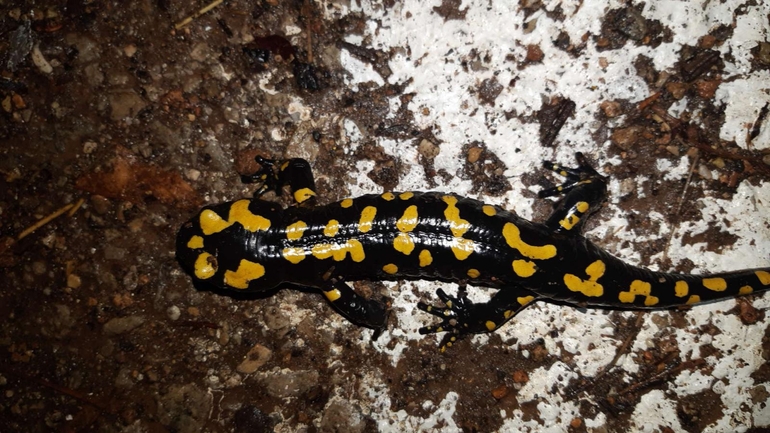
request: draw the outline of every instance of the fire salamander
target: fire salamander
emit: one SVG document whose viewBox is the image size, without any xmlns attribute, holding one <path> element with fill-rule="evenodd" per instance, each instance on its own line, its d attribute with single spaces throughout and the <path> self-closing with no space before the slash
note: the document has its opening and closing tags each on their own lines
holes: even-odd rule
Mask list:
<svg viewBox="0 0 770 433">
<path fill-rule="evenodd" d="M 606 198 L 607 179 L 595 171 L 581 154 L 577 154 L 578 167 L 573 169 L 549 161 L 543 165 L 566 179 L 561 185 L 540 192 L 540 197 L 563 195 L 546 223 L 532 223 L 505 209 L 451 193 L 409 191 L 367 195 L 317 207 L 313 175 L 307 161 L 300 159 L 277 161 L 256 157 L 262 168 L 252 176 L 243 176 L 243 181 L 260 183 L 254 198 L 208 206 L 183 225 L 177 236 L 176 254 L 179 262 L 198 284 L 215 288 L 239 291 L 266 291 L 285 283 L 319 289 L 337 311 L 354 323 L 381 331 L 387 323 L 386 303 L 358 296 L 347 283 L 356 280 L 426 279 L 459 283 L 459 296 L 450 296 L 439 288 L 440 307 L 419 302 L 418 308 L 441 319 L 439 323 L 419 329 L 422 334 L 446 332 L 440 348 L 444 350 L 464 335 L 495 331 L 533 301 L 551 299 L 582 306 L 642 309 L 658 309 L 692 304 L 770 290 L 770 267 L 714 274 L 705 276 L 657 272 L 623 263 L 582 236 L 585 220 Z M 297 204 L 286 209 L 259 197 L 268 190 L 279 192 L 288 184 Z M 467 285 L 498 289 L 489 302 L 473 303 L 465 297 Z"/>
</svg>

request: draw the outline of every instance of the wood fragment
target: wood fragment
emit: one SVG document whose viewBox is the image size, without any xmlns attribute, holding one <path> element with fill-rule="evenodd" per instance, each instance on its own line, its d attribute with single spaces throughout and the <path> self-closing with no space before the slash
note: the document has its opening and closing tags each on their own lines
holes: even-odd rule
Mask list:
<svg viewBox="0 0 770 433">
<path fill-rule="evenodd" d="M 175 30 L 179 30 L 187 25 L 196 19 L 210 11 L 223 2 L 223 0 L 214 0 L 209 4 L 198 11 L 194 14 L 187 17 L 174 25 Z"/>
<path fill-rule="evenodd" d="M 59 209 L 51 214 L 41 219 L 34 224 L 23 231 L 17 238 L 17 240 L 20 240 L 27 236 L 39 228 L 47 224 L 56 218 L 60 216 L 74 207 L 74 204 L 68 204 Z"/>
</svg>

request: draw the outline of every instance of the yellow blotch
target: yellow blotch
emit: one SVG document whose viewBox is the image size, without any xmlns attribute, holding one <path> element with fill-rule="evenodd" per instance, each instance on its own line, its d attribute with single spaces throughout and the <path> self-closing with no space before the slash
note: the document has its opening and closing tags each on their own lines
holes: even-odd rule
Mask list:
<svg viewBox="0 0 770 433">
<path fill-rule="evenodd" d="M 297 264 L 303 260 L 306 257 L 305 250 L 302 248 L 289 247 L 291 248 L 285 248 L 282 252 L 282 254 L 285 259 L 293 264 Z"/>
<path fill-rule="evenodd" d="M 397 273 L 398 271 L 398 267 L 394 264 L 391 263 L 384 266 L 382 267 L 383 271 L 387 273 L 392 275 Z"/>
<path fill-rule="evenodd" d="M 200 236 L 195 235 L 191 237 L 187 244 L 187 247 L 191 249 L 198 249 L 203 248 L 204 244 L 204 239 Z"/>
<path fill-rule="evenodd" d="M 720 292 L 726 290 L 727 286 L 726 280 L 722 278 L 704 278 L 702 281 L 703 286 L 708 289 L 714 291 Z"/>
<path fill-rule="evenodd" d="M 450 224 L 450 229 L 454 237 L 461 237 L 470 228 L 470 224 L 468 221 L 461 218 L 459 210 L 456 206 L 458 201 L 456 197 L 448 195 L 444 195 L 441 199 L 448 205 L 443 214 Z"/>
<path fill-rule="evenodd" d="M 587 212 L 590 207 L 589 203 L 582 201 L 580 202 L 579 202 L 575 205 L 577 210 L 582 213 L 583 213 Z"/>
<path fill-rule="evenodd" d="M 485 215 L 489 216 L 493 216 L 496 215 L 497 211 L 496 210 L 493 206 L 487 205 L 483 205 L 482 207 L 482 211 Z"/>
<path fill-rule="evenodd" d="M 286 236 L 288 240 L 296 241 L 302 237 L 303 233 L 307 228 L 307 225 L 302 221 L 298 221 L 286 227 Z"/>
<path fill-rule="evenodd" d="M 332 237 L 336 236 L 339 230 L 339 222 L 333 219 L 328 222 L 323 231 L 324 235 L 328 237 Z"/>
<path fill-rule="evenodd" d="M 432 256 L 429 250 L 422 250 L 419 255 L 419 265 L 420 267 L 424 267 L 429 266 L 432 262 Z"/>
<path fill-rule="evenodd" d="M 391 201 L 395 199 L 395 195 L 391 192 L 386 192 L 381 195 L 382 198 L 387 201 Z"/>
<path fill-rule="evenodd" d="M 340 206 L 343 208 L 350 208 L 353 204 L 353 200 L 349 198 L 346 198 L 340 202 Z"/>
<path fill-rule="evenodd" d="M 515 313 L 514 311 L 510 310 L 506 310 L 503 314 L 503 315 L 506 320 L 511 318 Z"/>
<path fill-rule="evenodd" d="M 337 300 L 342 296 L 341 292 L 337 289 L 331 289 L 333 290 L 325 291 L 323 292 L 326 297 L 329 301 L 333 302 Z"/>
<path fill-rule="evenodd" d="M 200 279 L 207 279 L 211 277 L 216 273 L 217 269 L 217 263 L 216 259 L 211 254 L 207 253 L 203 253 L 198 256 L 195 262 L 194 267 L 194 272 L 196 277 Z"/>
<path fill-rule="evenodd" d="M 232 204 L 229 215 L 229 221 L 228 225 L 238 222 L 247 230 L 253 232 L 260 230 L 267 230 L 271 224 L 269 220 L 259 215 L 253 214 L 248 208 L 249 204 L 249 200 L 239 200 Z"/>
<path fill-rule="evenodd" d="M 402 216 L 397 220 L 396 225 L 399 231 L 404 232 L 409 232 L 413 231 L 416 227 L 418 223 L 418 215 L 417 206 L 413 205 L 406 208 Z"/>
<path fill-rule="evenodd" d="M 400 194 L 399 197 L 402 200 L 408 200 L 410 199 L 415 195 L 411 192 L 404 192 Z"/>
<path fill-rule="evenodd" d="M 394 249 L 408 256 L 413 250 L 415 246 L 412 238 L 409 234 L 405 233 L 399 233 L 396 237 L 393 242 Z"/>
<path fill-rule="evenodd" d="M 651 289 L 652 287 L 650 283 L 639 280 L 634 280 L 631 284 L 628 291 L 619 293 L 619 300 L 624 303 L 633 303 L 637 295 L 645 296 L 644 306 L 654 306 L 659 302 L 659 298 L 651 295 Z"/>
<path fill-rule="evenodd" d="M 517 302 L 522 306 L 526 305 L 530 303 L 535 300 L 534 296 L 527 296 L 525 297 L 519 297 L 517 298 Z"/>
<path fill-rule="evenodd" d="M 512 266 L 514 273 L 520 277 L 525 278 L 532 276 L 536 271 L 536 266 L 534 262 L 526 260 L 515 260 L 512 262 Z"/>
<path fill-rule="evenodd" d="M 471 278 L 477 278 L 480 276 L 480 272 L 476 269 L 470 269 L 467 271 L 467 275 Z"/>
<path fill-rule="evenodd" d="M 566 218 L 559 221 L 559 225 L 563 227 L 563 228 L 567 230 L 571 230 L 580 220 L 580 218 L 575 214 L 569 214 Z"/>
<path fill-rule="evenodd" d="M 521 239 L 519 228 L 514 224 L 509 222 L 505 224 L 502 233 L 508 245 L 517 250 L 523 255 L 528 258 L 538 260 L 544 260 L 552 258 L 556 256 L 557 250 L 554 245 L 535 246 L 528 244 Z"/>
<path fill-rule="evenodd" d="M 700 302 L 700 297 L 697 295 L 691 295 L 686 302 L 687 305 L 690 305 L 695 304 Z"/>
<path fill-rule="evenodd" d="M 770 285 L 770 272 L 764 271 L 755 271 L 755 274 L 759 280 L 761 284 L 766 285 Z"/>
<path fill-rule="evenodd" d="M 359 222 L 359 231 L 363 233 L 370 231 L 373 225 L 373 222 L 376 215 L 377 209 L 372 206 L 368 206 L 361 212 L 361 216 Z"/>
<path fill-rule="evenodd" d="M 314 245 L 311 250 L 311 254 L 318 259 L 324 260 L 331 257 L 336 261 L 341 261 L 345 259 L 348 253 L 350 253 L 351 259 L 356 262 L 361 262 L 365 257 L 363 246 L 358 240 L 351 239 L 342 244 L 331 244 L 327 243 Z"/>
<path fill-rule="evenodd" d="M 293 195 L 295 200 L 297 203 L 301 203 L 307 200 L 312 197 L 316 196 L 315 192 L 309 188 L 302 188 L 295 191 Z"/>
<path fill-rule="evenodd" d="M 489 331 L 493 331 L 497 326 L 494 322 L 490 321 L 486 321 L 485 325 L 486 327 Z"/>
<path fill-rule="evenodd" d="M 209 235 L 220 232 L 230 226 L 231 224 L 223 219 L 215 212 L 209 209 L 206 209 L 201 212 L 200 217 L 200 226 L 204 235 Z"/>
<path fill-rule="evenodd" d="M 572 274 L 565 274 L 564 278 L 564 282 L 569 290 L 582 293 L 586 296 L 591 297 L 598 297 L 603 295 L 603 286 L 596 281 L 604 275 L 606 268 L 606 266 L 603 261 L 597 260 L 589 265 L 585 271 L 588 276 L 588 280 L 584 280 L 577 276 Z"/>
<path fill-rule="evenodd" d="M 261 264 L 248 261 L 244 259 L 240 261 L 238 269 L 235 271 L 228 270 L 225 272 L 224 279 L 225 284 L 235 288 L 242 289 L 248 288 L 249 282 L 262 277 L 265 273 L 265 268 Z"/>
<path fill-rule="evenodd" d="M 752 293 L 753 292 L 753 288 L 750 286 L 747 285 L 742 287 L 739 290 L 739 295 L 747 295 Z"/>
<path fill-rule="evenodd" d="M 682 297 L 686 296 L 689 292 L 689 287 L 686 281 L 677 281 L 675 285 L 675 293 L 677 297 Z"/>
<path fill-rule="evenodd" d="M 451 240 L 452 241 L 450 245 L 451 249 L 458 260 L 465 260 L 474 250 L 474 243 L 472 240 L 456 237 Z"/>
</svg>

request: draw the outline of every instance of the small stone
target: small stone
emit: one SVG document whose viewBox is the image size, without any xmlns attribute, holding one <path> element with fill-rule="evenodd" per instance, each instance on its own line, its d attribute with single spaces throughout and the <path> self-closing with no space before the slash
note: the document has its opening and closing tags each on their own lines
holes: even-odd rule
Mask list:
<svg viewBox="0 0 770 433">
<path fill-rule="evenodd" d="M 611 141 L 623 149 L 626 150 L 630 149 L 634 144 L 636 144 L 642 132 L 642 127 L 636 126 L 629 127 L 615 130 L 611 135 Z"/>
<path fill-rule="evenodd" d="M 137 47 L 133 44 L 129 44 L 124 47 L 124 54 L 128 57 L 133 57 L 137 51 Z"/>
<path fill-rule="evenodd" d="M 680 151 L 678 146 L 670 145 L 668 146 L 666 146 L 666 150 L 671 154 L 675 156 L 679 156 L 680 155 Z"/>
<path fill-rule="evenodd" d="M 132 330 L 138 327 L 144 323 L 145 319 L 141 316 L 131 315 L 133 316 L 114 318 L 105 323 L 103 329 L 105 334 L 110 335 L 118 335 Z"/>
<path fill-rule="evenodd" d="M 200 316 L 200 310 L 196 307 L 191 307 L 188 307 L 187 312 L 190 316 L 196 317 Z"/>
<path fill-rule="evenodd" d="M 474 163 L 478 161 L 483 151 L 483 149 L 479 147 L 471 147 L 468 152 L 467 161 L 470 163 Z"/>
<path fill-rule="evenodd" d="M 683 98 L 687 92 L 688 86 L 686 83 L 676 82 L 670 82 L 666 84 L 666 89 L 675 99 L 679 100 Z"/>
<path fill-rule="evenodd" d="M 169 318 L 173 321 L 175 321 L 179 319 L 181 315 L 181 311 L 179 307 L 175 305 L 170 307 L 167 310 L 167 314 Z"/>
<path fill-rule="evenodd" d="M 266 363 L 267 363 L 272 356 L 272 351 L 266 347 L 259 344 L 254 345 L 246 355 L 244 361 L 239 364 L 236 369 L 239 373 L 248 374 L 254 373 L 256 371 Z"/>
<path fill-rule="evenodd" d="M 81 278 L 76 274 L 72 273 L 67 276 L 67 287 L 75 289 L 75 288 L 79 288 L 81 286 L 82 282 Z"/>
<path fill-rule="evenodd" d="M 721 83 L 721 80 L 713 80 L 709 81 L 703 80 L 698 80 L 695 84 L 696 91 L 698 95 L 705 99 L 712 99 L 714 96 L 717 89 Z"/>
<path fill-rule="evenodd" d="M 698 168 L 698 172 L 700 176 L 704 179 L 711 180 L 713 179 L 711 172 L 706 165 L 702 164 L 700 164 Z"/>
<path fill-rule="evenodd" d="M 542 50 L 539 46 L 535 44 L 527 45 L 526 61 L 533 63 L 541 62 L 544 58 L 544 54 Z"/>
<path fill-rule="evenodd" d="M 38 68 L 40 71 L 46 74 L 50 74 L 53 72 L 53 68 L 49 62 L 45 58 L 40 50 L 38 45 L 35 45 L 31 53 L 31 57 L 33 62 Z"/>
<path fill-rule="evenodd" d="M 95 142 L 90 140 L 83 143 L 83 153 L 88 154 L 90 154 L 94 152 L 98 146 L 99 145 Z"/>
<path fill-rule="evenodd" d="M 420 155 L 429 160 L 434 159 L 440 152 L 440 148 L 429 140 L 423 139 L 418 146 L 418 151 Z"/>
</svg>

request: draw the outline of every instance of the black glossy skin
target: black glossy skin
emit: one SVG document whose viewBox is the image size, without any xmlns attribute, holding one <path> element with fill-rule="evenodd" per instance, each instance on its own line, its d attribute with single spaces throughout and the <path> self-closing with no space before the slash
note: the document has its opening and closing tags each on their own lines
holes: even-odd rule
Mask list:
<svg viewBox="0 0 770 433">
<path fill-rule="evenodd" d="M 552 299 L 580 305 L 631 308 L 663 308 L 691 304 L 743 294 L 769 289 L 770 268 L 730 272 L 705 277 L 654 272 L 626 264 L 588 241 L 580 232 L 585 219 L 598 208 L 606 193 L 606 179 L 595 172 L 579 155 L 580 167 L 571 170 L 548 162 L 545 166 L 567 177 L 564 185 L 544 192 L 541 196 L 566 194 L 546 224 L 533 223 L 503 209 L 457 195 L 432 192 L 389 193 L 365 196 L 317 207 L 312 196 L 302 197 L 300 205 L 281 210 L 275 203 L 254 199 L 248 202 L 248 212 L 269 221 L 269 228 L 249 232 L 239 221 L 208 235 L 200 226 L 206 208 L 226 222 L 236 201 L 205 208 L 180 229 L 177 239 L 177 259 L 193 278 L 219 289 L 261 291 L 286 283 L 320 289 L 340 312 L 356 323 L 378 329 L 385 326 L 386 308 L 381 302 L 360 298 L 344 281 L 398 279 L 422 279 L 458 282 L 463 286 L 482 286 L 500 289 L 488 304 L 471 304 L 464 296 L 450 297 L 439 291 L 444 307 L 417 306 L 443 319 L 440 326 L 422 328 L 423 333 L 449 331 L 441 347 L 446 349 L 458 337 L 468 333 L 493 331 L 535 299 Z M 294 191 L 315 191 L 309 167 L 303 160 L 290 160 L 276 171 L 267 171 L 273 162 L 260 160 L 269 167 L 246 179 L 264 182 L 260 192 L 288 183 Z M 263 267 L 246 285 L 239 288 L 229 285 L 225 273 L 235 271 L 243 259 Z M 203 278 L 196 274 L 196 261 L 203 251 L 216 259 L 216 272 Z M 321 245 L 342 245 L 355 244 L 348 252 L 335 257 L 313 251 Z M 197 235 L 204 240 L 202 248 L 190 248 L 188 242 Z M 397 248 L 396 237 L 409 237 L 411 246 Z M 331 220 L 338 221 L 336 232 L 326 234 Z M 307 227 L 301 232 L 286 229 L 298 223 Z M 513 236 L 505 227 L 515 226 L 518 236 Z M 420 254 L 431 254 L 429 263 Z M 362 224 L 362 219 L 371 221 L 371 225 Z M 457 251 L 458 242 L 466 246 Z"/>
</svg>

